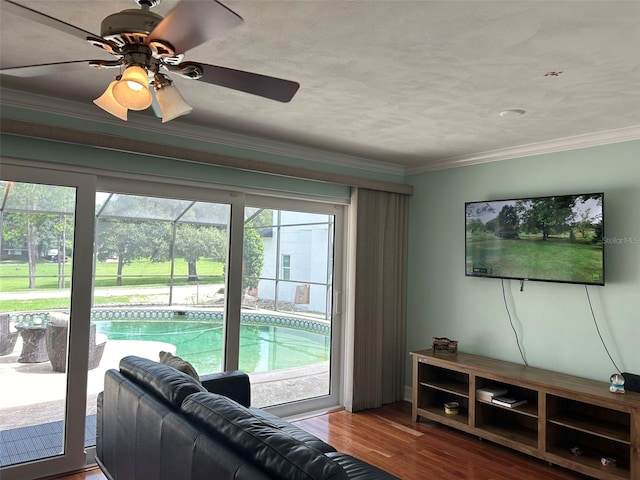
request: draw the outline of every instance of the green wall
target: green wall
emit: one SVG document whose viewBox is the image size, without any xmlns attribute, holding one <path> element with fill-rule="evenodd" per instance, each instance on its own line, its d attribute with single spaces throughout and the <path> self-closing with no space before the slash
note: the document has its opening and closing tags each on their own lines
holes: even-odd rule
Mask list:
<svg viewBox="0 0 640 480">
<path fill-rule="evenodd" d="M 409 261 L 407 311 L 407 351 L 430 347 L 432 336 L 446 336 L 459 340 L 461 350 L 516 362 L 521 360 L 504 306 L 500 280 L 464 277 L 464 202 L 499 198 L 596 191 L 605 191 L 605 236 L 628 242 L 606 245 L 606 287 L 588 287 L 600 331 L 615 361 L 623 371 L 640 372 L 640 141 L 630 142 L 510 160 L 402 177 L 327 165 L 316 165 L 305 161 L 201 142 L 181 144 L 180 139 L 113 127 L 113 132 L 100 125 L 50 114 L 43 122 L 73 128 L 128 136 L 163 143 L 270 162 L 298 165 L 377 180 L 413 184 L 415 192 L 410 201 Z M 505 281 L 510 310 L 529 365 L 606 381 L 615 370 L 598 337 L 583 286 L 527 282 L 522 293 L 518 281 Z M 288 178 L 205 165 L 189 164 L 188 169 L 183 162 L 1 134 L 1 155 L 106 169 L 196 180 L 241 187 L 255 187 L 281 192 L 292 192 L 336 198 L 349 198 L 349 187 Z M 20 109 L 3 107 L 3 117 L 34 121 Z M 406 385 L 411 383 L 410 357 L 407 353 Z"/>
<path fill-rule="evenodd" d="M 407 344 L 408 351 L 429 348 L 432 336 L 445 336 L 459 341 L 459 350 L 514 362 L 523 363 L 505 309 L 500 279 L 465 277 L 464 202 L 469 201 L 599 191 L 605 191 L 605 237 L 622 243 L 605 244 L 605 287 L 589 286 L 588 290 L 601 334 L 613 359 L 621 370 L 640 374 L 640 140 L 420 174 L 408 179 L 416 191 L 410 201 Z M 615 369 L 600 340 L 593 320 L 584 286 L 541 282 L 525 282 L 524 291 L 520 292 L 520 282 L 505 280 L 506 295 L 513 321 L 529 365 L 584 377 L 607 381 Z M 411 362 L 407 354 L 406 386 L 411 384 Z"/>
</svg>

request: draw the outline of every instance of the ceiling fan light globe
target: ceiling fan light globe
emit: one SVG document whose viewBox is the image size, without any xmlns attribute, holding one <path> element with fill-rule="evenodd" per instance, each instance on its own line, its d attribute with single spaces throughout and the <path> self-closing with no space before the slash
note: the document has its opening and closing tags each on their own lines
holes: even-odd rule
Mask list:
<svg viewBox="0 0 640 480">
<path fill-rule="evenodd" d="M 113 95 L 116 101 L 125 107 L 131 110 L 143 110 L 149 107 L 152 102 L 152 95 L 149 89 L 149 80 L 147 72 L 143 68 L 134 65 L 127 68 L 123 74 L 121 80 L 116 83 L 113 88 Z"/>
<path fill-rule="evenodd" d="M 162 115 L 162 123 L 165 123 L 174 119 L 179 116 L 185 115 L 191 112 L 193 108 L 186 102 L 176 87 L 172 85 L 168 85 L 161 88 L 156 91 L 156 96 Z"/>
<path fill-rule="evenodd" d="M 113 88 L 119 81 L 113 80 L 102 95 L 94 100 L 93 103 L 107 112 L 122 120 L 127 121 L 128 109 L 119 103 L 113 96 Z"/>
<path fill-rule="evenodd" d="M 134 91 L 138 91 L 143 89 L 144 87 L 144 86 L 132 81 L 127 81 L 127 87 Z"/>
</svg>

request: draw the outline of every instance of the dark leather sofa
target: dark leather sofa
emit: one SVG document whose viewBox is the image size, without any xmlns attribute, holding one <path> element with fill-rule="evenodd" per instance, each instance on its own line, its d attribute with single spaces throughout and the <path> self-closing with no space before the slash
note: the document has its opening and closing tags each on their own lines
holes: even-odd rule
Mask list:
<svg viewBox="0 0 640 480">
<path fill-rule="evenodd" d="M 172 367 L 135 356 L 122 358 L 119 369 L 106 371 L 104 391 L 99 394 L 97 402 L 97 435 L 96 460 L 109 480 L 261 480 L 272 479 L 295 480 L 367 480 L 371 479 L 390 480 L 398 478 L 354 457 L 338 452 L 328 444 L 307 432 L 265 411 L 250 407 L 250 385 L 248 375 L 238 371 L 202 376 L 200 382 Z"/>
</svg>

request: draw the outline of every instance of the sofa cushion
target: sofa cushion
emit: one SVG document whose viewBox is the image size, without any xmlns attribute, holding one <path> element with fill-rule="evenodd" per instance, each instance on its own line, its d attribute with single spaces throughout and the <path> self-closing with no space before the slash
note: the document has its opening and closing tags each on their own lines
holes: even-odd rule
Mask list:
<svg viewBox="0 0 640 480">
<path fill-rule="evenodd" d="M 206 389 L 197 381 L 188 375 L 169 366 L 161 364 L 151 360 L 135 356 L 128 356 L 121 359 L 120 364 L 120 370 L 123 375 L 136 383 L 141 385 L 148 390 L 174 407 L 179 408 L 186 397 L 194 393 L 201 392 L 206 392 Z"/>
<path fill-rule="evenodd" d="M 190 376 L 196 380 L 200 382 L 200 378 L 197 372 L 191 363 L 186 361 L 180 357 L 174 355 L 169 352 L 161 351 L 159 354 L 160 363 L 170 366 Z"/>
<path fill-rule="evenodd" d="M 223 440 L 243 456 L 262 468 L 273 477 L 291 480 L 336 480 L 349 478 L 340 466 L 328 458 L 320 451 L 289 435 L 284 431 L 266 420 L 255 415 L 246 408 L 226 397 L 211 393 L 197 393 L 186 399 L 181 408 L 185 414 L 209 433 Z"/>
</svg>

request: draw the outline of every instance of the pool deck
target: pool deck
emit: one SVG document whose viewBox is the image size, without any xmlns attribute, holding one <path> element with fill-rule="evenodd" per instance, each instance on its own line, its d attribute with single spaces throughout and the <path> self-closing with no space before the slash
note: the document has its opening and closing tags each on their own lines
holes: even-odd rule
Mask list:
<svg viewBox="0 0 640 480">
<path fill-rule="evenodd" d="M 64 415 L 67 374 L 53 372 L 50 362 L 36 363 L 21 363 L 17 361 L 22 348 L 20 336 L 12 354 L 0 358 L 0 430 L 5 430 L 62 420 Z M 329 387 L 329 361 L 302 367 L 250 374 L 252 389 L 252 404 L 259 407 L 284 403 L 291 401 L 327 394 Z M 167 343 L 146 341 L 120 340 L 108 340 L 99 366 L 88 372 L 88 385 L 87 416 L 96 412 L 95 401 L 99 392 L 103 390 L 104 374 L 108 369 L 117 368 L 121 357 L 132 354 L 157 361 L 159 352 L 163 350 L 175 353 L 175 346 Z"/>
<path fill-rule="evenodd" d="M 12 354 L 0 358 L 0 382 L 2 394 L 0 396 L 0 426 L 2 430 L 63 419 L 67 377 L 65 373 L 53 372 L 50 362 L 36 363 L 21 363 L 17 361 L 22 348 L 22 340 L 20 335 Z M 95 397 L 103 389 L 104 373 L 111 368 L 117 368 L 121 357 L 132 354 L 151 359 L 158 360 L 158 351 L 163 350 L 175 353 L 175 346 L 167 343 L 140 341 L 108 340 L 99 367 L 89 371 L 87 389 L 89 398 L 87 414 L 95 414 Z"/>
</svg>

